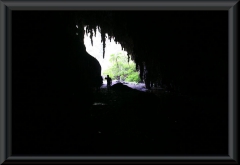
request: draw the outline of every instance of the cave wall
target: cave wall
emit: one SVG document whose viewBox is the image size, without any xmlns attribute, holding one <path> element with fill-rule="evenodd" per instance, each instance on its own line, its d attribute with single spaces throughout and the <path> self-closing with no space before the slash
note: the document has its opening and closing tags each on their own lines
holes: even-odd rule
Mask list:
<svg viewBox="0 0 240 165">
<path fill-rule="evenodd" d="M 137 25 L 133 20 L 132 27 L 133 29 L 131 35 L 134 36 L 136 44 L 136 56 L 140 54 L 139 61 L 144 62 L 149 71 L 153 73 L 154 79 L 159 76 L 168 85 L 172 82 L 177 88 L 179 92 L 190 94 L 204 94 L 209 95 L 213 94 L 218 95 L 218 94 L 227 93 L 227 81 L 228 77 L 227 73 L 228 55 L 228 51 L 227 12 L 223 13 L 215 13 L 210 11 L 208 12 L 192 12 L 191 14 L 186 12 L 167 12 L 162 15 L 158 14 L 149 14 L 146 21 L 140 21 Z M 143 15 L 139 15 L 138 19 L 143 18 Z M 145 50 L 140 48 L 145 47 Z"/>
<path fill-rule="evenodd" d="M 75 128 L 82 131 L 87 130 L 90 114 L 89 108 L 94 102 L 93 92 L 95 92 L 95 87 L 96 77 L 101 75 L 101 67 L 98 61 L 87 53 L 83 41 L 83 32 L 81 28 L 77 29 L 75 19 L 72 13 L 53 12 L 47 11 L 37 11 L 33 12 L 21 11 L 12 13 L 12 102 L 13 122 L 14 138 L 22 138 L 18 136 L 18 130 L 33 137 L 29 145 L 34 144 L 34 137 L 42 136 L 46 138 L 52 135 L 42 135 L 41 132 L 51 133 L 57 136 L 63 136 L 62 133 L 69 133 L 69 137 L 73 136 L 76 131 L 69 132 Z M 32 128 L 36 128 L 29 132 L 24 132 L 25 129 L 18 129 L 29 127 L 30 122 Z"/>
</svg>

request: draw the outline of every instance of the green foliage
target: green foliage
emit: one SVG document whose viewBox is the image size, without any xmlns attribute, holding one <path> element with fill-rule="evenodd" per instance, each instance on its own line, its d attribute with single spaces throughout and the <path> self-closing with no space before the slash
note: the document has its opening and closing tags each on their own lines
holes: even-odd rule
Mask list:
<svg viewBox="0 0 240 165">
<path fill-rule="evenodd" d="M 128 82 L 138 82 L 140 81 L 139 74 L 136 70 L 135 64 L 133 61 L 129 61 L 128 63 L 128 57 L 121 52 L 119 52 L 119 53 L 111 55 L 109 60 L 111 64 L 111 65 L 108 69 L 103 71 L 104 76 L 105 75 L 109 75 L 112 79 L 122 80 Z"/>
</svg>

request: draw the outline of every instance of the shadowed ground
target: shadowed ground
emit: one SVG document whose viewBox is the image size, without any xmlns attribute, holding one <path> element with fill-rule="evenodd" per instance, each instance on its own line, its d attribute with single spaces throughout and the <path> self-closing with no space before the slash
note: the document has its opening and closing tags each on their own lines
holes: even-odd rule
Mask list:
<svg viewBox="0 0 240 165">
<path fill-rule="evenodd" d="M 120 84 L 112 85 L 111 92 L 104 88 L 101 89 L 101 93 L 95 94 L 96 102 L 92 107 L 91 111 L 92 117 L 92 123 L 97 126 L 99 132 L 100 141 L 97 148 L 98 152 L 103 152 L 107 154 L 115 153 L 126 154 L 158 154 L 227 154 L 227 103 L 219 98 L 213 97 L 192 97 L 182 96 L 178 94 L 171 93 L 167 93 L 162 90 L 157 90 L 149 92 L 141 92 Z M 100 105 L 96 103 L 103 103 L 105 105 Z"/>
<path fill-rule="evenodd" d="M 37 114 L 36 118 L 35 125 L 31 119 L 29 125 L 23 121 L 19 123 L 23 128 L 18 127 L 18 131 L 14 131 L 14 138 L 17 139 L 13 144 L 15 153 L 43 154 L 86 155 L 164 155 L 186 154 L 187 155 L 198 154 L 202 155 L 209 154 L 217 155 L 222 154 L 227 154 L 227 103 L 224 98 L 216 97 L 194 97 L 184 96 L 174 93 L 167 93 L 162 90 L 154 90 L 146 92 L 135 90 L 122 84 L 114 84 L 109 91 L 103 86 L 99 92 L 94 94 L 94 102 L 87 113 L 83 116 L 69 113 L 59 114 L 56 109 L 56 114 L 50 117 L 58 117 L 58 120 L 53 120 L 57 124 L 46 125 L 44 120 L 51 120 L 51 118 L 45 118 L 41 116 L 42 114 Z M 32 118 L 36 114 L 31 114 Z"/>
</svg>

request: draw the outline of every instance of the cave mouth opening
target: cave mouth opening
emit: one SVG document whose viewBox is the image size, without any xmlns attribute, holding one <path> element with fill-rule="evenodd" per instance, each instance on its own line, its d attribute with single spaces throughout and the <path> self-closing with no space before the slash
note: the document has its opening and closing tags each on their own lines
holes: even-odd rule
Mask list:
<svg viewBox="0 0 240 165">
<path fill-rule="evenodd" d="M 108 35 L 106 35 L 106 39 L 105 41 L 106 45 L 105 50 L 105 55 L 103 59 L 103 44 L 101 40 L 101 34 L 100 30 L 96 30 L 96 34 L 93 34 L 92 39 L 92 43 L 91 40 L 90 34 L 86 33 L 84 35 L 84 42 L 86 49 L 87 52 L 98 60 L 102 68 L 101 73 L 102 76 L 104 81 L 104 84 L 106 84 L 106 80 L 104 78 L 108 75 L 112 78 L 113 82 L 113 84 L 116 82 L 127 82 L 136 83 L 140 82 L 139 72 L 136 70 L 136 66 L 135 62 L 131 60 L 131 57 L 128 62 L 128 59 L 127 52 L 123 50 L 120 44 L 116 42 L 109 39 Z M 86 30 L 86 25 L 84 28 L 85 32 Z"/>
</svg>

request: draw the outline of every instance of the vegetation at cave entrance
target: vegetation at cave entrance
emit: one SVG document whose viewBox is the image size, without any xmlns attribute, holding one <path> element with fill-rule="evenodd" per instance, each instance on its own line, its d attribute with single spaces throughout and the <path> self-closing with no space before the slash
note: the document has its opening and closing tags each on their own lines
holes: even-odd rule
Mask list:
<svg viewBox="0 0 240 165">
<path fill-rule="evenodd" d="M 111 64 L 109 68 L 103 71 L 104 76 L 105 75 L 108 75 L 113 79 L 129 82 L 139 82 L 140 80 L 139 74 L 137 70 L 136 72 L 136 64 L 132 61 L 130 59 L 128 63 L 128 56 L 125 55 L 121 52 L 116 53 L 118 54 L 111 54 L 109 60 L 110 64 Z"/>
</svg>

